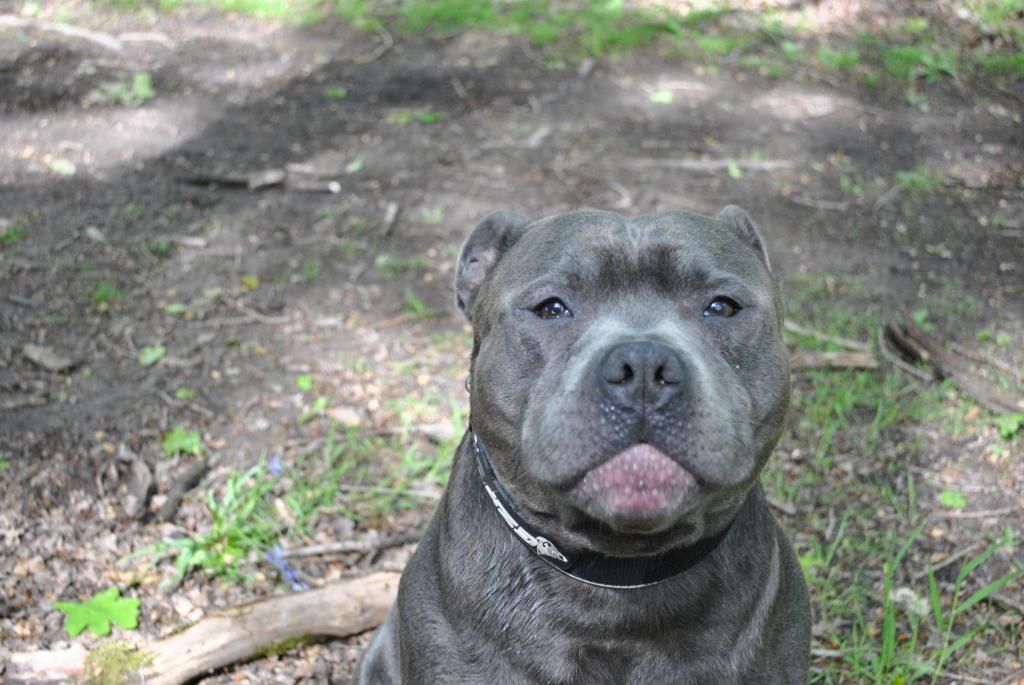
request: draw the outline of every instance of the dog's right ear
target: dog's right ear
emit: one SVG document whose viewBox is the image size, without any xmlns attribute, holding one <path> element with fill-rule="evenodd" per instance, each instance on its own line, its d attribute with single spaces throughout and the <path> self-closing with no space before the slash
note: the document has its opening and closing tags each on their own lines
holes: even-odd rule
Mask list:
<svg viewBox="0 0 1024 685">
<path fill-rule="evenodd" d="M 491 214 L 478 224 L 461 248 L 456 267 L 455 284 L 456 304 L 467 320 L 471 320 L 473 305 L 480 287 L 505 250 L 509 248 L 521 234 L 520 230 L 529 223 L 529 219 L 515 212 L 507 210 L 500 210 Z"/>
</svg>

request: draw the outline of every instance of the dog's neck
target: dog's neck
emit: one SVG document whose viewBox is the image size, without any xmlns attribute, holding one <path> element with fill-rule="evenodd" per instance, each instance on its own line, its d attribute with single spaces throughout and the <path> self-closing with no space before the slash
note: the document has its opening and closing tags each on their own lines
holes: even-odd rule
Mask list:
<svg viewBox="0 0 1024 685">
<path fill-rule="evenodd" d="M 675 577 L 699 563 L 710 555 L 730 532 L 732 521 L 717 533 L 688 546 L 683 546 L 658 555 L 630 557 L 613 557 L 594 552 L 571 554 L 560 548 L 556 541 L 529 526 L 517 510 L 508 493 L 498 479 L 489 459 L 486 449 L 475 433 L 470 430 L 470 437 L 482 485 L 497 513 L 514 537 L 551 567 L 570 577 L 587 584 L 616 589 L 631 589 L 651 586 Z"/>
</svg>

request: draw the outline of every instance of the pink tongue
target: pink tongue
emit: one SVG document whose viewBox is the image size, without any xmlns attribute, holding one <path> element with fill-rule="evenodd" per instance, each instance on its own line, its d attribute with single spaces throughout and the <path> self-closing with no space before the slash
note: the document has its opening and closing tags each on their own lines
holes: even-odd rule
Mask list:
<svg viewBox="0 0 1024 685">
<path fill-rule="evenodd" d="M 583 491 L 604 500 L 614 509 L 630 512 L 652 511 L 663 508 L 673 496 L 677 496 L 696 483 L 693 476 L 677 463 L 649 444 L 642 443 L 633 446 L 619 453 L 600 466 L 587 473 L 582 482 Z"/>
</svg>

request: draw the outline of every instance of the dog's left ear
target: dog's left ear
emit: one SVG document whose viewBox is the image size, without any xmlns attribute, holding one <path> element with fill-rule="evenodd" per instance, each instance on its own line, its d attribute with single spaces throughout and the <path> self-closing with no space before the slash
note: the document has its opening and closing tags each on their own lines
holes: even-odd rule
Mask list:
<svg viewBox="0 0 1024 685">
<path fill-rule="evenodd" d="M 515 241 L 521 233 L 521 229 L 529 223 L 529 219 L 515 212 L 507 210 L 499 210 L 489 215 L 479 223 L 462 246 L 456 267 L 455 284 L 456 304 L 467 320 L 472 320 L 472 308 L 480 287 L 501 256 Z"/>
<path fill-rule="evenodd" d="M 715 218 L 728 224 L 733 227 L 739 237 L 753 248 L 761 257 L 770 272 L 771 270 L 770 260 L 762 238 L 753 220 L 745 210 L 735 205 L 730 205 L 725 207 L 717 214 Z"/>
</svg>

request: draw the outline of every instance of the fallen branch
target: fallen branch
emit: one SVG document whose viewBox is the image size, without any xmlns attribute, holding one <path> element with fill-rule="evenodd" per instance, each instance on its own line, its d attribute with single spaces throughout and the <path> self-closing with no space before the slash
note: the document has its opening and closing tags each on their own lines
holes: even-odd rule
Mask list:
<svg viewBox="0 0 1024 685">
<path fill-rule="evenodd" d="M 979 363 L 987 365 L 1012 376 L 1019 382 L 1024 383 L 1024 373 L 1018 370 L 1009 364 L 972 349 L 964 347 L 956 343 L 951 343 L 950 347 L 954 352 Z"/>
<path fill-rule="evenodd" d="M 879 328 L 877 332 L 878 346 L 881 355 L 889 362 L 904 372 L 913 377 L 925 382 L 932 380 L 931 375 L 923 369 L 919 368 L 907 363 L 894 352 L 890 350 L 886 340 L 885 326 Z"/>
<path fill-rule="evenodd" d="M 368 55 L 354 58 L 354 62 L 361 65 L 367 65 L 379 59 L 391 49 L 394 45 L 394 40 L 391 34 L 381 26 L 375 31 L 382 42 Z"/>
<path fill-rule="evenodd" d="M 1014 397 L 992 383 L 976 375 L 961 358 L 946 352 L 941 345 L 912 320 L 905 311 L 900 317 L 886 324 L 884 331 L 886 340 L 893 343 L 902 355 L 914 363 L 921 363 L 927 366 L 934 380 L 952 379 L 959 389 L 986 408 L 998 414 L 1008 414 L 1024 411 L 1024 399 Z"/>
<path fill-rule="evenodd" d="M 126 674 L 124 682 L 144 682 L 148 685 L 180 685 L 218 668 L 253 658 L 271 646 L 286 640 L 307 636 L 345 637 L 371 630 L 382 623 L 397 592 L 399 573 L 379 572 L 305 592 L 281 596 L 230 609 L 203 619 L 191 626 L 166 638 L 136 645 L 138 651 L 152 658 L 140 673 Z M 11 656 L 4 676 L 8 685 L 36 685 L 74 682 L 84 671 L 87 653 L 79 647 L 65 650 L 16 653 Z"/>
<path fill-rule="evenodd" d="M 22 28 L 45 32 L 57 33 L 69 37 L 82 39 L 102 47 L 119 55 L 125 51 L 123 43 L 110 35 L 62 23 L 45 22 L 33 19 L 23 18 L 11 15 L 0 15 L 0 28 Z"/>
<path fill-rule="evenodd" d="M 282 550 L 282 556 L 286 558 L 294 558 L 316 556 L 325 556 L 350 553 L 376 553 L 382 550 L 401 546 L 419 541 L 422 536 L 423 530 L 412 530 L 398 533 L 382 539 L 376 535 L 358 540 L 347 540 Z"/>
<path fill-rule="evenodd" d="M 877 357 L 871 352 L 839 351 L 835 352 L 807 351 L 801 350 L 792 355 L 790 361 L 791 369 L 838 368 L 848 368 L 871 369 L 877 368 L 879 364 Z"/>
<path fill-rule="evenodd" d="M 872 352 L 871 347 L 869 344 L 837 336 L 827 334 L 811 329 L 807 328 L 789 320 L 784 321 L 784 329 L 789 332 L 800 335 L 812 337 L 819 341 L 832 343 L 848 349 L 863 352 Z"/>
<path fill-rule="evenodd" d="M 809 207 L 820 210 L 844 212 L 848 210 L 850 205 L 849 202 L 841 201 L 831 201 L 802 196 L 788 196 L 787 199 L 796 204 Z"/>
<path fill-rule="evenodd" d="M 343 189 L 339 180 L 344 173 L 344 169 L 319 169 L 307 164 L 290 163 L 283 168 L 273 168 L 247 172 L 208 173 L 204 172 L 178 178 L 179 182 L 199 186 L 215 186 L 225 189 L 235 189 L 251 191 L 259 191 L 276 187 L 283 187 L 288 190 L 337 194 Z"/>
<path fill-rule="evenodd" d="M 795 164 L 789 160 L 770 160 L 729 158 L 721 159 L 684 159 L 639 158 L 625 160 L 624 165 L 631 168 L 660 168 L 677 169 L 693 171 L 714 171 L 732 168 L 738 168 L 750 171 L 769 171 L 792 168 Z"/>
</svg>

